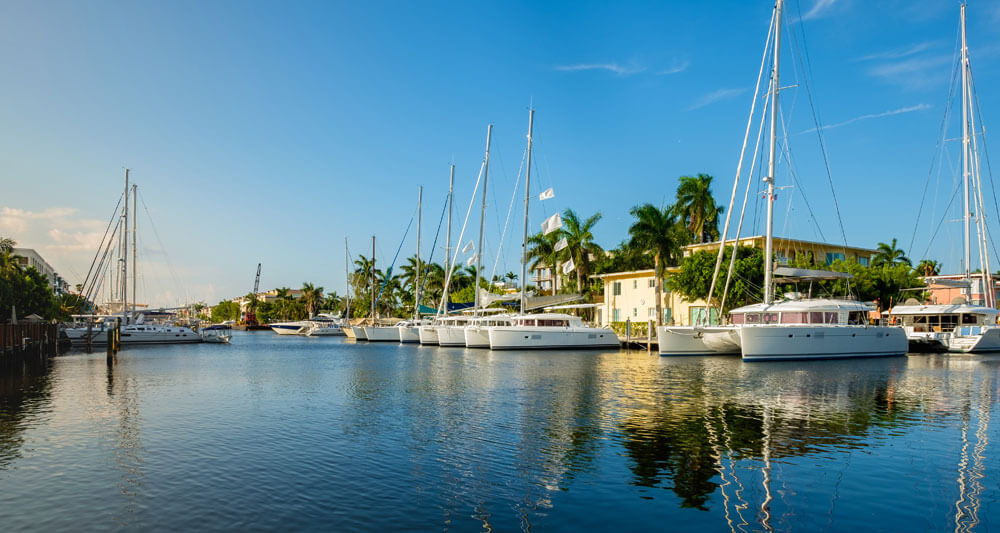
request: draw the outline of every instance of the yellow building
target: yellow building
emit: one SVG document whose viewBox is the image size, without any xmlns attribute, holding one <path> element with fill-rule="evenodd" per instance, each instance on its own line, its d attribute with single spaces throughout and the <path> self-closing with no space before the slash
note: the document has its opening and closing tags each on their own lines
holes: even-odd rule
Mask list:
<svg viewBox="0 0 1000 533">
<path fill-rule="evenodd" d="M 592 276 L 604 282 L 604 294 L 603 307 L 597 310 L 597 323 L 607 326 L 613 322 L 645 322 L 656 318 L 656 298 L 654 269 L 611 273 Z M 774 238 L 773 243 L 777 265 L 787 264 L 797 256 L 803 256 L 818 264 L 829 264 L 836 260 L 849 259 L 867 266 L 876 250 L 783 238 Z M 699 321 L 706 311 L 708 305 L 702 300 L 686 301 L 679 295 L 667 290 L 664 282 L 664 290 L 660 296 L 663 313 L 663 324 L 690 325 Z M 699 251 L 718 252 L 720 242 L 689 244 L 681 249 L 684 257 Z M 754 236 L 739 239 L 739 245 L 764 249 L 765 236 Z M 666 277 L 678 268 L 671 267 L 666 269 Z M 712 309 L 712 322 L 717 320 L 717 310 Z M 734 240 L 728 240 L 725 246 L 732 246 Z"/>
</svg>

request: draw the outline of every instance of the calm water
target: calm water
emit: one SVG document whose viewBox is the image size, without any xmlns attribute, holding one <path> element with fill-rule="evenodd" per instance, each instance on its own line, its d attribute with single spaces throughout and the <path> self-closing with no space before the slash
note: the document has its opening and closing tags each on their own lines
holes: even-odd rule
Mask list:
<svg viewBox="0 0 1000 533">
<path fill-rule="evenodd" d="M 0 379 L 0 520 L 3 530 L 457 530 L 688 530 L 692 531 L 939 530 L 986 531 L 1000 514 L 998 422 L 990 423 L 996 409 L 1000 357 L 914 356 L 847 362 L 743 363 L 737 358 L 665 358 L 640 352 L 504 352 L 352 343 L 339 338 L 295 338 L 237 332 L 231 344 L 127 349 L 110 369 L 101 354 L 56 357 L 50 367 Z"/>
</svg>

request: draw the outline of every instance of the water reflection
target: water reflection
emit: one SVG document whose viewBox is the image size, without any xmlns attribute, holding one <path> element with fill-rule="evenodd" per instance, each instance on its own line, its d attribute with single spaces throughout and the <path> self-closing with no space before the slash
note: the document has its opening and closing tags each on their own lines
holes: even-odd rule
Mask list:
<svg viewBox="0 0 1000 533">
<path fill-rule="evenodd" d="M 140 387 L 133 368 L 134 360 L 122 357 L 114 364 L 107 364 L 106 374 L 106 391 L 108 402 L 115 412 L 117 423 L 112 426 L 112 433 L 108 436 L 112 442 L 113 458 L 119 474 L 117 485 L 121 498 L 120 507 L 113 515 L 113 520 L 121 526 L 127 526 L 133 522 L 139 500 L 142 495 L 144 472 L 139 391 Z"/>
<path fill-rule="evenodd" d="M 47 409 L 51 391 L 50 361 L 34 361 L 23 363 L 19 362 L 0 366 L 0 470 L 8 468 L 11 463 L 21 457 L 25 430 L 37 421 L 34 419 Z"/>
</svg>

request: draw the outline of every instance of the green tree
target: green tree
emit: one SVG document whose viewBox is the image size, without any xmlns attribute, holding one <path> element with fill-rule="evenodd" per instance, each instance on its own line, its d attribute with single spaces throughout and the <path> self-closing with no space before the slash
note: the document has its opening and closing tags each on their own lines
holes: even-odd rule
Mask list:
<svg viewBox="0 0 1000 533">
<path fill-rule="evenodd" d="M 724 209 L 721 205 L 717 204 L 711 193 L 711 184 L 713 177 L 706 174 L 699 174 L 695 176 L 681 176 L 680 181 L 676 194 L 676 202 L 673 209 L 674 213 L 683 221 L 695 242 L 702 243 L 719 239 L 718 220 Z"/>
<path fill-rule="evenodd" d="M 724 313 L 734 308 L 763 301 L 763 273 L 764 267 L 763 252 L 757 248 L 745 246 L 738 247 L 734 271 L 725 299 Z M 717 251 L 702 250 L 694 253 L 683 259 L 678 270 L 666 278 L 667 288 L 681 295 L 684 301 L 707 300 L 717 257 Z M 716 298 L 721 298 L 727 275 L 727 269 L 720 269 L 716 282 Z M 732 247 L 726 247 L 723 258 L 723 264 L 728 265 L 732 256 Z"/>
<path fill-rule="evenodd" d="M 240 310 L 240 305 L 233 301 L 222 301 L 212 308 L 211 316 L 211 320 L 216 323 L 220 323 L 229 320 L 236 320 L 239 318 Z"/>
<path fill-rule="evenodd" d="M 562 215 L 563 225 L 559 232 L 561 238 L 565 238 L 567 242 L 566 252 L 573 261 L 576 272 L 577 291 L 584 292 L 584 281 L 588 280 L 591 269 L 590 257 L 600 258 L 604 252 L 600 246 L 593 242 L 594 237 L 591 230 L 602 217 L 600 212 L 594 214 L 584 220 L 580 220 L 577 214 L 571 209 L 567 208 Z"/>
<path fill-rule="evenodd" d="M 527 243 L 527 258 L 530 270 L 547 267 L 552 270 L 553 280 L 553 294 L 556 288 L 555 281 L 558 277 L 557 267 L 566 250 L 555 250 L 555 245 L 561 237 L 561 232 L 551 232 L 547 234 L 539 233 L 529 236 Z"/>
<path fill-rule="evenodd" d="M 918 275 L 927 277 L 932 276 L 937 276 L 940 272 L 941 265 L 938 261 L 927 259 L 922 259 L 914 269 Z"/>
<path fill-rule="evenodd" d="M 682 238 L 678 233 L 678 225 L 674 214 L 670 208 L 660 209 L 651 204 L 644 204 L 633 208 L 630 212 L 635 220 L 628 230 L 631 237 L 630 245 L 644 250 L 652 254 L 654 260 L 657 324 L 662 325 L 662 288 L 664 267 L 668 264 L 674 265 L 680 254 L 680 247 L 682 243 Z"/>
<path fill-rule="evenodd" d="M 911 260 L 905 256 L 905 252 L 897 247 L 897 239 L 893 238 L 890 244 L 880 242 L 871 262 L 873 266 L 891 265 L 904 264 L 911 267 Z"/>
<path fill-rule="evenodd" d="M 312 283 L 304 282 L 301 291 L 301 296 L 299 301 L 305 306 L 308 316 L 312 316 L 316 310 L 323 301 L 323 287 L 315 287 Z"/>
</svg>

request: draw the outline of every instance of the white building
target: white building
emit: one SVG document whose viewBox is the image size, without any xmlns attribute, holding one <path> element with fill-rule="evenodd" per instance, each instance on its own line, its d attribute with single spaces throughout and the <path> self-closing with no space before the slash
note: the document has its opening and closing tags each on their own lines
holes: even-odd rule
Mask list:
<svg viewBox="0 0 1000 533">
<path fill-rule="evenodd" d="M 58 294 L 68 291 L 68 284 L 58 274 L 53 267 L 44 260 L 34 249 L 22 248 L 15 248 L 11 251 L 17 262 L 24 268 L 32 267 L 47 278 L 54 293 Z"/>
</svg>

